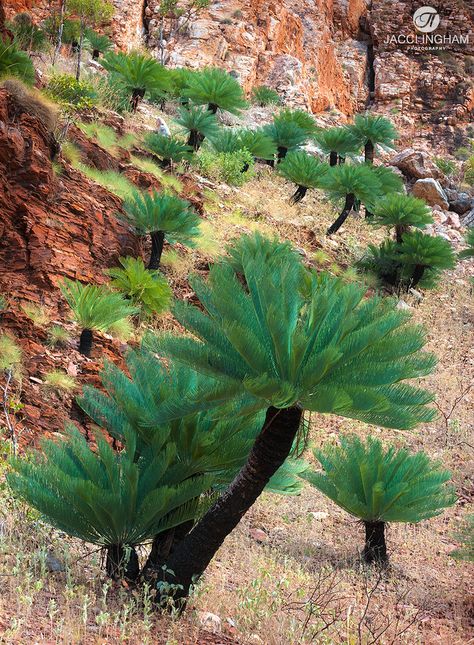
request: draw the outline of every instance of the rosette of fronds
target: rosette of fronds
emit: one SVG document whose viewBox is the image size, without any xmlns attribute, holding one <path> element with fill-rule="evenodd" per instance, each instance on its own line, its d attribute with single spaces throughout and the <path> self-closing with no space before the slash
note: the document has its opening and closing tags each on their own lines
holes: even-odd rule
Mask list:
<svg viewBox="0 0 474 645">
<path fill-rule="evenodd" d="M 361 146 L 358 140 L 348 127 L 335 127 L 317 130 L 313 137 L 316 144 L 321 152 L 329 157 L 329 163 L 332 167 L 338 163 L 342 163 L 348 155 L 356 155 L 359 151 Z"/>
<path fill-rule="evenodd" d="M 275 118 L 273 122 L 264 126 L 261 131 L 272 140 L 277 149 L 278 160 L 282 160 L 289 151 L 297 150 L 307 143 L 308 136 L 306 132 L 298 125 L 294 122 L 282 120 Z"/>
<path fill-rule="evenodd" d="M 381 194 L 386 195 L 393 193 L 401 193 L 404 188 L 403 180 L 399 175 L 389 168 L 385 166 L 371 166 L 370 168 L 380 183 L 380 190 Z"/>
<path fill-rule="evenodd" d="M 200 218 L 192 208 L 189 202 L 174 196 L 159 193 L 155 190 L 151 193 L 142 193 L 138 191 L 134 191 L 131 196 L 126 199 L 123 204 L 124 214 L 118 216 L 125 220 L 139 235 L 150 235 L 151 241 L 151 254 L 147 269 L 157 269 L 160 263 L 165 237 L 170 244 L 178 242 L 184 245 L 192 247 L 199 233 Z"/>
<path fill-rule="evenodd" d="M 101 54 L 104 54 L 112 48 L 113 44 L 106 34 L 100 34 L 92 29 L 86 29 L 85 34 L 85 42 L 86 46 L 92 53 L 92 59 L 97 60 Z"/>
<path fill-rule="evenodd" d="M 391 193 L 376 202 L 373 208 L 373 215 L 370 222 L 373 225 L 386 227 L 390 229 L 395 229 L 395 237 L 398 243 L 402 243 L 402 237 L 411 227 L 418 228 L 423 228 L 428 225 L 433 223 L 431 210 L 424 201 L 410 195 L 395 193 Z"/>
<path fill-rule="evenodd" d="M 84 285 L 78 281 L 65 279 L 60 286 L 63 295 L 71 309 L 74 319 L 82 328 L 79 345 L 79 351 L 86 356 L 90 356 L 93 343 L 93 331 L 106 332 L 116 323 L 138 313 L 140 310 L 118 293 L 110 291 L 106 286 Z"/>
<path fill-rule="evenodd" d="M 138 559 L 134 547 L 163 532 L 194 518 L 200 495 L 210 487 L 212 480 L 209 476 L 192 475 L 186 465 L 176 463 L 176 446 L 169 441 L 169 428 L 163 427 L 156 431 L 152 442 L 138 455 L 136 449 L 136 436 L 129 428 L 125 428 L 123 449 L 115 451 L 100 433 L 96 437 L 97 451 L 93 451 L 77 429 L 71 426 L 63 442 L 47 440 L 42 443 L 42 452 L 35 452 L 27 458 L 13 461 L 13 470 L 8 479 L 13 491 L 39 511 L 48 523 L 67 534 L 107 548 L 107 572 L 113 576 L 117 575 L 126 558 L 126 549 L 131 552 L 125 574 L 133 580 L 138 576 Z"/>
<path fill-rule="evenodd" d="M 218 109 L 238 115 L 241 111 L 247 107 L 242 88 L 236 79 L 224 70 L 217 68 L 207 68 L 196 74 L 194 74 L 187 79 L 187 85 L 182 92 L 182 96 L 187 98 L 197 105 L 207 105 L 209 110 L 215 114 Z"/>
<path fill-rule="evenodd" d="M 233 153 L 244 149 L 248 151 L 254 159 L 260 159 L 269 160 L 273 159 L 276 153 L 276 147 L 272 139 L 261 130 L 222 128 L 210 138 L 210 145 L 217 153 Z"/>
<path fill-rule="evenodd" d="M 328 165 L 322 162 L 316 157 L 309 154 L 303 151 L 294 151 L 287 154 L 285 158 L 278 166 L 278 173 L 290 181 L 297 185 L 297 189 L 290 199 L 290 202 L 294 204 L 300 202 L 304 197 L 309 189 L 317 188 L 321 186 L 321 179 L 328 170 Z"/>
<path fill-rule="evenodd" d="M 409 286 L 413 287 L 419 284 L 425 276 L 429 279 L 431 277 L 437 278 L 442 271 L 455 267 L 455 255 L 451 244 L 445 239 L 439 236 L 432 236 L 425 234 L 418 230 L 403 234 L 402 243 L 400 246 L 400 260 L 403 265 L 404 281 Z"/>
<path fill-rule="evenodd" d="M 398 450 L 392 446 L 385 449 L 380 441 L 371 437 L 364 443 L 355 435 L 340 438 L 340 445 L 329 445 L 313 453 L 323 467 L 323 472 L 305 471 L 302 476 L 319 490 L 347 512 L 363 521 L 365 528 L 366 539 L 363 557 L 367 563 L 388 564 L 388 558 L 385 540 L 385 524 L 389 522 L 416 523 L 440 514 L 444 508 L 453 505 L 456 499 L 453 487 L 446 485 L 451 476 L 449 471 L 442 469 L 440 463 L 431 461 L 423 451 L 412 455 L 404 449 Z"/>
<path fill-rule="evenodd" d="M 274 120 L 280 122 L 292 123 L 298 126 L 308 137 L 313 135 L 317 132 L 318 128 L 314 119 L 309 112 L 298 109 L 285 108 L 278 113 Z"/>
<path fill-rule="evenodd" d="M 128 93 L 130 97 L 131 108 L 135 113 L 139 103 L 145 96 L 146 92 L 162 91 L 166 91 L 170 84 L 169 75 L 168 71 L 154 58 L 148 55 L 133 51 L 129 53 L 117 52 L 119 53 L 109 52 L 103 57 L 102 66 L 112 75 L 114 80 L 122 85 Z"/>
<path fill-rule="evenodd" d="M 115 267 L 104 271 L 111 279 L 110 286 L 125 295 L 135 306 L 139 307 L 145 315 L 160 314 L 169 309 L 172 298 L 172 291 L 165 277 L 157 270 L 150 270 L 146 268 L 141 258 L 123 257 L 119 259 L 121 267 Z"/>
<path fill-rule="evenodd" d="M 229 256 L 228 260 L 232 267 L 236 273 L 242 274 L 245 266 L 250 258 L 254 257 L 258 254 L 262 259 L 262 261 L 278 260 L 285 262 L 288 256 L 296 261 L 299 259 L 299 255 L 289 241 L 280 241 L 277 237 L 271 238 L 265 236 L 258 232 L 255 233 L 241 236 L 235 240 L 227 249 Z"/>
<path fill-rule="evenodd" d="M 253 87 L 251 94 L 252 103 L 264 107 L 270 105 L 276 105 L 280 103 L 280 97 L 278 93 L 273 89 L 263 85 L 262 86 Z"/>
<path fill-rule="evenodd" d="M 365 273 L 371 274 L 377 277 L 380 282 L 384 285 L 395 287 L 400 284 L 402 267 L 400 259 L 400 245 L 395 241 L 390 239 L 386 239 L 378 246 L 370 243 L 361 259 L 356 263 L 356 267 Z"/>
<path fill-rule="evenodd" d="M 205 138 L 211 138 L 217 135 L 219 129 L 217 122 L 216 117 L 212 112 L 201 106 L 190 106 L 181 106 L 178 111 L 178 115 L 176 121 L 188 136 L 187 145 L 192 147 L 196 152 Z"/>
<path fill-rule="evenodd" d="M 0 35 L 0 79 L 11 76 L 16 76 L 28 84 L 33 84 L 35 79 L 35 72 L 33 64 L 30 57 L 24 52 L 19 50 L 18 46 L 7 36 Z"/>
<path fill-rule="evenodd" d="M 327 194 L 330 199 L 337 203 L 344 201 L 343 209 L 337 219 L 329 228 L 327 232 L 328 235 L 335 233 L 343 225 L 347 218 L 354 209 L 356 201 L 364 204 L 369 207 L 382 195 L 381 186 L 379 179 L 370 167 L 364 164 L 344 164 L 331 167 L 321 178 L 321 187 Z"/>
<path fill-rule="evenodd" d="M 374 152 L 377 147 L 387 150 L 393 149 L 395 141 L 399 136 L 394 126 L 389 119 L 382 116 L 367 113 L 355 115 L 354 122 L 349 128 L 359 142 L 364 147 L 365 153 L 365 161 L 369 163 L 373 163 L 374 157 Z"/>
<path fill-rule="evenodd" d="M 146 135 L 144 140 L 146 148 L 160 159 L 160 165 L 165 168 L 169 168 L 174 163 L 178 163 L 182 161 L 188 161 L 192 158 L 193 148 L 176 138 L 160 134 L 155 131 Z"/>
<path fill-rule="evenodd" d="M 465 241 L 467 245 L 467 248 L 462 250 L 457 256 L 461 259 L 471 258 L 474 257 L 474 227 L 470 227 L 468 231 L 465 236 Z"/>
</svg>

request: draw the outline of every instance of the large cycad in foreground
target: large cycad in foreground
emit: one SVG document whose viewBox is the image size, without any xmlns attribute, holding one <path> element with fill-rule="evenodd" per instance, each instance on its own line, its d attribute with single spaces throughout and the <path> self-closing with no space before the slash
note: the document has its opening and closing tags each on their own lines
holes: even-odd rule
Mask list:
<svg viewBox="0 0 474 645">
<path fill-rule="evenodd" d="M 194 577 L 201 575 L 224 540 L 259 496 L 272 476 L 290 453 L 301 422 L 303 410 L 337 414 L 388 427 L 407 428 L 432 418 L 434 412 L 425 405 L 433 398 L 425 391 L 400 382 L 430 372 L 434 364 L 434 357 L 419 351 L 425 343 L 422 330 L 406 325 L 409 316 L 395 308 L 395 302 L 378 299 L 364 300 L 364 291 L 353 285 L 346 285 L 328 275 L 309 274 L 295 255 L 289 252 L 268 253 L 270 240 L 261 254 L 259 244 L 240 244 L 240 251 L 231 263 L 224 261 L 212 268 L 207 282 L 196 278 L 191 282 L 201 307 L 180 303 L 175 310 L 176 318 L 195 338 L 168 336 L 148 339 L 150 346 L 156 351 L 217 379 L 227 385 L 229 397 L 248 397 L 242 411 L 266 409 L 265 421 L 245 464 L 230 486 L 174 551 L 166 564 L 185 595 Z"/>
</svg>

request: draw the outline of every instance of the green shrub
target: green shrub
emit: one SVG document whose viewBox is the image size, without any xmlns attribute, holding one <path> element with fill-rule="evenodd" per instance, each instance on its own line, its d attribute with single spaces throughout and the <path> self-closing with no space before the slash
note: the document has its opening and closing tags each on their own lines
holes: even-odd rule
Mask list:
<svg viewBox="0 0 474 645">
<path fill-rule="evenodd" d="M 92 86 L 89 82 L 77 80 L 74 76 L 67 74 L 55 74 L 50 78 L 46 88 L 46 93 L 64 107 L 71 110 L 91 109 L 97 102 L 97 94 Z"/>
<path fill-rule="evenodd" d="M 75 379 L 63 371 L 61 370 L 53 370 L 45 374 L 43 378 L 44 384 L 46 388 L 59 393 L 62 392 L 70 392 L 75 389 L 77 385 Z"/>
<path fill-rule="evenodd" d="M 35 72 L 33 64 L 29 56 L 25 53 L 19 50 L 16 44 L 7 36 L 0 35 L 0 79 L 11 76 L 14 76 L 19 78 L 29 85 L 33 84 L 35 79 Z"/>
<path fill-rule="evenodd" d="M 444 175 L 449 176 L 453 175 L 456 170 L 456 165 L 453 160 L 445 159 L 441 157 L 434 157 L 434 161 L 436 165 Z"/>
<path fill-rule="evenodd" d="M 106 270 L 105 273 L 112 278 L 110 285 L 122 293 L 131 300 L 133 304 L 140 307 L 145 314 L 159 314 L 169 309 L 172 297 L 172 292 L 167 281 L 159 271 L 146 269 L 142 259 L 138 258 L 126 257 L 119 260 L 122 268 L 117 267 Z"/>
<path fill-rule="evenodd" d="M 194 162 L 200 172 L 211 179 L 224 182 L 230 185 L 241 186 L 253 176 L 253 156 L 246 150 L 239 150 L 235 152 L 221 153 L 216 153 L 209 150 L 203 150 L 195 157 Z"/>
<path fill-rule="evenodd" d="M 464 172 L 464 181 L 468 184 L 472 186 L 474 186 L 474 156 L 470 156 L 467 160 L 465 165 Z"/>
<path fill-rule="evenodd" d="M 411 455 L 405 450 L 396 450 L 393 446 L 385 449 L 380 441 L 371 437 L 363 444 L 355 435 L 340 438 L 340 446 L 329 445 L 313 453 L 324 469 L 324 473 L 307 471 L 301 476 L 346 511 L 364 522 L 366 533 L 366 540 L 363 557 L 367 563 L 388 564 L 388 558 L 385 541 L 385 523 L 390 522 L 404 522 L 415 523 L 440 514 L 443 509 L 455 503 L 454 487 L 445 486 L 451 474 L 440 468 L 440 463 L 431 461 L 423 451 Z M 374 377 L 377 367 L 375 363 L 370 371 Z"/>
<path fill-rule="evenodd" d="M 10 370 L 14 372 L 18 370 L 22 360 L 22 352 L 21 348 L 14 338 L 5 333 L 0 333 L 0 371 Z"/>
<path fill-rule="evenodd" d="M 251 94 L 252 102 L 253 103 L 262 107 L 270 105 L 276 105 L 280 103 L 280 97 L 278 93 L 274 90 L 266 86 L 262 85 L 263 86 L 254 87 Z"/>
<path fill-rule="evenodd" d="M 64 347 L 70 339 L 69 332 L 65 328 L 59 325 L 53 325 L 48 332 L 48 336 L 47 343 L 49 347 L 53 348 Z"/>
<path fill-rule="evenodd" d="M 14 16 L 12 21 L 7 23 L 7 29 L 13 34 L 15 42 L 21 50 L 25 50 L 29 52 L 34 51 L 45 51 L 47 43 L 47 37 L 45 32 L 34 24 L 30 14 L 26 13 L 19 13 Z"/>
</svg>

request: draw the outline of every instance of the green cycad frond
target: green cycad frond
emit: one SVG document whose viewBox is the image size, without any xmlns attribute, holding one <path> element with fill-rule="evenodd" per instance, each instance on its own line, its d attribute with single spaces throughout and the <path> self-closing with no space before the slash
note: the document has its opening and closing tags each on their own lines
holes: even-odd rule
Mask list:
<svg viewBox="0 0 474 645">
<path fill-rule="evenodd" d="M 242 149 L 242 147 L 238 133 L 238 130 L 226 127 L 224 128 L 220 128 L 210 139 L 210 145 L 217 153 L 232 153 Z"/>
<path fill-rule="evenodd" d="M 271 88 L 262 85 L 253 88 L 251 94 L 253 103 L 262 107 L 269 105 L 276 104 L 280 103 L 280 97 L 278 93 Z"/>
<path fill-rule="evenodd" d="M 207 283 L 195 277 L 191 282 L 203 309 L 183 303 L 177 303 L 174 309 L 177 319 L 195 338 L 168 336 L 147 339 L 149 346 L 154 350 L 188 365 L 198 371 L 234 384 L 235 388 L 255 398 L 260 407 L 286 408 L 297 405 L 309 410 L 338 414 L 389 427 L 407 428 L 433 417 L 433 411 L 425 406 L 433 398 L 429 393 L 400 383 L 405 379 L 416 378 L 433 370 L 434 357 L 419 351 L 424 343 L 423 335 L 406 326 L 407 314 L 396 309 L 394 303 L 376 299 L 363 301 L 363 291 L 352 284 L 344 284 L 329 276 L 308 275 L 300 261 L 290 254 L 278 254 L 274 258 L 256 248 L 254 254 L 241 254 L 243 285 L 228 261 L 212 266 Z"/>
<path fill-rule="evenodd" d="M 275 122 L 282 123 L 292 123 L 296 125 L 308 136 L 314 135 L 317 130 L 317 126 L 313 117 L 307 112 L 303 110 L 285 108 L 279 112 L 279 113 L 274 119 Z"/>
<path fill-rule="evenodd" d="M 128 53 L 118 52 L 119 53 L 108 52 L 101 62 L 103 67 L 113 75 L 115 79 L 123 85 L 130 94 L 137 93 L 143 97 L 146 92 L 165 90 L 169 87 L 170 83 L 168 71 L 155 59 L 150 56 L 137 52 L 133 52 Z"/>
<path fill-rule="evenodd" d="M 266 125 L 262 128 L 263 133 L 273 141 L 277 149 L 296 150 L 306 143 L 308 137 L 306 132 L 298 125 L 294 122 L 275 119 L 273 123 Z"/>
<path fill-rule="evenodd" d="M 384 166 L 370 166 L 370 168 L 380 183 L 380 191 L 384 196 L 392 193 L 402 193 L 404 185 L 402 179 L 392 170 Z"/>
<path fill-rule="evenodd" d="M 404 234 L 402 244 L 400 250 L 400 259 L 406 265 L 413 266 L 418 265 L 437 270 L 443 270 L 453 268 L 455 264 L 455 257 L 452 246 L 448 241 L 438 235 L 434 237 L 423 233 L 420 231 L 415 231 Z"/>
<path fill-rule="evenodd" d="M 66 441 L 58 443 L 47 441 L 43 442 L 43 454 L 35 453 L 30 460 L 15 460 L 13 464 L 14 472 L 7 477 L 13 490 L 41 513 L 49 523 L 68 534 L 98 545 L 107 546 L 127 544 L 133 546 L 153 537 L 160 532 L 194 518 L 199 496 L 212 484 L 212 478 L 204 476 L 189 477 L 186 468 L 173 467 L 176 451 L 174 444 L 166 443 L 169 433 L 165 430 L 156 435 L 154 444 L 137 457 L 132 433 L 127 436 L 124 450 L 115 452 L 101 435 L 97 437 L 97 452 L 93 452 L 77 429 L 70 427 Z"/>
<path fill-rule="evenodd" d="M 373 212 L 373 216 L 370 220 L 370 223 L 376 226 L 385 226 L 389 228 L 394 228 L 400 226 L 422 228 L 433 222 L 431 211 L 424 201 L 409 195 L 391 193 L 376 202 Z"/>
<path fill-rule="evenodd" d="M 308 188 L 318 188 L 321 184 L 321 178 L 327 171 L 330 167 L 325 163 L 321 162 L 318 158 L 308 154 L 303 151 L 291 151 L 278 166 L 278 173 L 282 175 L 290 181 L 300 186 Z"/>
<path fill-rule="evenodd" d="M 111 40 L 105 35 L 97 33 L 92 29 L 87 29 L 85 32 L 86 46 L 95 53 L 104 53 L 108 51 L 112 48 L 113 44 Z"/>
<path fill-rule="evenodd" d="M 228 246 L 227 250 L 229 254 L 229 261 L 233 269 L 238 273 L 243 273 L 245 264 L 258 253 L 262 258 L 268 259 L 288 256 L 298 259 L 298 253 L 288 241 L 280 242 L 276 237 L 272 239 L 264 236 L 260 232 L 241 236 Z"/>
<path fill-rule="evenodd" d="M 84 285 L 77 281 L 65 279 L 60 286 L 63 295 L 67 301 L 78 324 L 85 329 L 101 331 L 106 331 L 116 322 L 138 313 L 139 309 L 123 298 L 121 294 L 110 291 L 107 287 L 92 285 Z"/>
<path fill-rule="evenodd" d="M 18 77 L 26 83 L 30 85 L 34 83 L 35 77 L 35 70 L 31 58 L 24 52 L 20 51 L 15 43 L 7 36 L 0 35 L 0 79 L 10 76 L 14 76 Z"/>
<path fill-rule="evenodd" d="M 359 114 L 355 115 L 353 125 L 349 126 L 350 131 L 363 146 L 370 141 L 374 146 L 378 145 L 384 148 L 392 149 L 394 140 L 399 136 L 391 121 L 382 116 L 374 115 L 367 113 L 365 114 Z"/>
<path fill-rule="evenodd" d="M 139 258 L 126 257 L 118 259 L 123 268 L 117 267 L 106 270 L 105 273 L 112 278 L 110 285 L 128 297 L 134 305 L 141 307 L 145 313 L 151 314 L 155 313 L 158 314 L 164 312 L 169 308 L 172 297 L 172 291 L 167 281 L 159 271 L 146 269 L 143 260 Z"/>
<path fill-rule="evenodd" d="M 460 252 L 458 256 L 461 259 L 474 257 L 474 227 L 470 227 L 465 237 L 465 241 L 468 247 Z"/>
<path fill-rule="evenodd" d="M 178 111 L 178 115 L 176 121 L 186 133 L 196 132 L 206 137 L 210 137 L 214 135 L 218 132 L 218 124 L 215 116 L 211 111 L 199 106 L 194 106 L 181 106 Z"/>
<path fill-rule="evenodd" d="M 369 437 L 366 443 L 362 443 L 356 436 L 341 437 L 340 446 L 329 446 L 313 453 L 324 468 L 324 472 L 305 471 L 302 476 L 347 512 L 366 522 L 417 522 L 440 514 L 443 509 L 453 504 L 456 498 L 453 487 L 445 485 L 450 478 L 449 471 L 441 470 L 439 463 L 431 461 L 425 453 L 410 454 L 405 450 L 397 450 L 393 447 L 385 449 L 380 441 Z"/>
<path fill-rule="evenodd" d="M 166 163 L 169 164 L 171 161 L 177 163 L 186 160 L 190 160 L 192 156 L 193 148 L 180 140 L 154 132 L 146 135 L 144 141 L 148 149 Z"/>
<path fill-rule="evenodd" d="M 248 150 L 254 158 L 265 159 L 273 159 L 276 153 L 276 147 L 272 139 L 261 130 L 249 130 L 241 129 L 221 128 L 217 133 L 210 138 L 210 144 L 215 151 L 221 153 L 232 153 L 244 149 Z"/>
<path fill-rule="evenodd" d="M 386 239 L 378 246 L 370 244 L 362 258 L 356 264 L 357 268 L 364 272 L 374 274 L 382 283 L 394 286 L 399 285 L 401 267 L 399 257 L 399 246 L 394 240 Z"/>
<path fill-rule="evenodd" d="M 370 167 L 364 164 L 345 164 L 331 167 L 324 175 L 321 179 L 321 186 L 332 200 L 338 202 L 345 199 L 347 195 L 353 194 L 357 200 L 367 205 L 372 205 L 377 198 L 382 194 L 380 181 L 377 176 Z"/>
<path fill-rule="evenodd" d="M 360 143 L 348 127 L 333 127 L 330 128 L 318 130 L 313 137 L 318 147 L 325 155 L 329 155 L 333 152 L 339 156 L 344 157 L 349 154 L 357 154 L 360 149 Z"/>
<path fill-rule="evenodd" d="M 169 242 L 178 242 L 190 246 L 194 246 L 196 238 L 199 234 L 200 219 L 188 202 L 177 197 L 158 193 L 142 193 L 135 191 L 130 197 L 126 199 L 123 205 L 125 213 L 122 217 L 141 235 L 161 231 L 165 232 Z"/>
<path fill-rule="evenodd" d="M 218 68 L 206 68 L 199 73 L 188 78 L 187 87 L 183 89 L 182 95 L 188 98 L 194 103 L 198 105 L 208 105 L 210 110 L 214 112 L 219 109 L 238 115 L 242 109 L 246 108 L 247 104 L 244 98 L 243 91 L 238 81 L 225 71 Z"/>
</svg>

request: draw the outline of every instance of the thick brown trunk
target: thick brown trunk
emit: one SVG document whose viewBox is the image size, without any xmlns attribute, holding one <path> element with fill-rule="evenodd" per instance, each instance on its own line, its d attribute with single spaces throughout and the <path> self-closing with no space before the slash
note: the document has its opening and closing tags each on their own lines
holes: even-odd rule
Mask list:
<svg viewBox="0 0 474 645">
<path fill-rule="evenodd" d="M 330 154 L 329 165 L 332 166 L 336 166 L 338 161 L 338 156 L 337 152 L 333 151 L 331 151 Z"/>
<path fill-rule="evenodd" d="M 365 147 L 365 162 L 368 163 L 373 164 L 374 160 L 374 146 L 373 144 L 370 140 L 366 142 Z"/>
<path fill-rule="evenodd" d="M 151 253 L 149 262 L 148 269 L 155 270 L 159 268 L 164 244 L 164 231 L 157 231 L 150 234 L 151 240 Z"/>
<path fill-rule="evenodd" d="M 194 521 L 188 521 L 178 526 L 163 532 L 155 536 L 152 543 L 152 548 L 146 563 L 143 568 L 141 575 L 144 581 L 153 584 L 157 579 L 161 568 L 172 553 L 193 527 Z"/>
<path fill-rule="evenodd" d="M 201 576 L 222 544 L 263 491 L 268 482 L 289 455 L 299 428 L 302 416 L 302 409 L 296 406 L 285 409 L 268 408 L 265 423 L 249 455 L 248 460 L 227 490 L 209 510 L 188 534 L 166 561 L 166 571 L 161 570 L 160 575 L 169 583 L 182 586 L 176 595 L 182 598 L 186 597 L 194 580 Z"/>
<path fill-rule="evenodd" d="M 333 224 L 329 227 L 327 231 L 327 235 L 330 235 L 338 231 L 341 226 L 342 226 L 352 210 L 354 206 L 355 200 L 355 195 L 351 193 L 351 194 L 346 195 L 345 205 L 343 210 L 339 216 Z"/>
<path fill-rule="evenodd" d="M 374 522 L 364 522 L 365 526 L 365 546 L 362 555 L 365 562 L 369 564 L 376 564 L 382 566 L 386 566 L 388 563 L 388 558 L 385 539 L 385 523 L 378 521 Z"/>
<path fill-rule="evenodd" d="M 107 547 L 106 564 L 106 569 L 107 575 L 113 579 L 117 580 L 125 578 L 130 581 L 135 581 L 138 579 L 139 571 L 139 563 L 138 556 L 135 549 L 131 546 L 129 551 L 121 545 L 114 545 Z"/>
<path fill-rule="evenodd" d="M 416 265 L 414 269 L 414 270 L 410 286 L 415 287 L 421 280 L 424 274 L 426 267 L 423 265 Z"/>
<path fill-rule="evenodd" d="M 308 188 L 304 186 L 300 185 L 299 184 L 297 189 L 290 199 L 290 203 L 295 204 L 303 200 L 307 192 Z"/>
<path fill-rule="evenodd" d="M 90 357 L 93 344 L 93 333 L 91 329 L 85 328 L 82 332 L 80 337 L 79 346 L 79 352 L 85 356 Z"/>
</svg>

